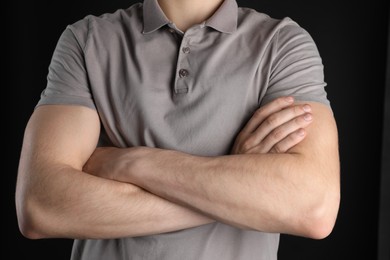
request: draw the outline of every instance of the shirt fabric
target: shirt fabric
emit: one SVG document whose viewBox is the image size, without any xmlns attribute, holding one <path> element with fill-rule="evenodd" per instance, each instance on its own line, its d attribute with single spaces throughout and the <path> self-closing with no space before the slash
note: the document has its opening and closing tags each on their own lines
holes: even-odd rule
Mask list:
<svg viewBox="0 0 390 260">
<path fill-rule="evenodd" d="M 280 96 L 292 95 L 296 100 L 320 102 L 329 105 L 326 96 L 322 62 L 315 43 L 308 33 L 290 18 L 274 19 L 253 9 L 238 7 L 235 0 L 225 0 L 216 12 L 205 22 L 193 26 L 183 33 L 164 15 L 156 0 L 145 0 L 126 9 L 121 9 L 113 13 L 96 16 L 90 15 L 66 28 L 58 41 L 49 69 L 47 87 L 42 93 L 38 106 L 53 104 L 82 105 L 98 111 L 102 126 L 99 145 L 123 147 L 144 146 L 172 149 L 196 155 L 215 156 L 228 154 L 237 134 L 258 107 Z M 166 260 L 192 259 L 197 260 L 232 259 L 276 259 L 280 234 L 243 230 L 218 222 L 184 230 L 149 236 L 103 240 L 75 240 L 71 259 L 153 259 Z"/>
</svg>

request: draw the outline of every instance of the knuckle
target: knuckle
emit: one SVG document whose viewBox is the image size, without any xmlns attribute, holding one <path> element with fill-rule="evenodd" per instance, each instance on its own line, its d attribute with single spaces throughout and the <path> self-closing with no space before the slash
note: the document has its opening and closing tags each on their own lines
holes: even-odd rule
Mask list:
<svg viewBox="0 0 390 260">
<path fill-rule="evenodd" d="M 275 152 L 276 153 L 282 153 L 286 152 L 284 148 L 279 145 L 275 145 L 273 148 L 273 149 Z"/>
<path fill-rule="evenodd" d="M 259 119 L 263 118 L 264 114 L 264 110 L 265 110 L 264 108 L 260 108 L 258 109 L 254 112 L 253 116 L 255 119 Z"/>
<path fill-rule="evenodd" d="M 245 152 L 246 151 L 250 150 L 253 146 L 251 141 L 247 140 L 243 142 L 241 146 L 242 149 L 241 150 Z"/>
<path fill-rule="evenodd" d="M 298 139 L 298 135 L 294 134 L 290 134 L 288 137 L 288 140 L 290 144 L 292 144 L 296 143 L 296 142 Z"/>
<path fill-rule="evenodd" d="M 273 127 L 277 126 L 279 122 L 279 118 L 274 114 L 270 115 L 266 120 L 266 121 L 269 126 L 273 126 Z"/>
<path fill-rule="evenodd" d="M 299 115 L 303 113 L 303 111 L 300 106 L 294 106 L 293 109 L 293 111 L 295 115 Z"/>
<path fill-rule="evenodd" d="M 279 140 L 283 138 L 283 131 L 280 129 L 276 129 L 271 132 L 271 137 L 275 140 Z"/>
<path fill-rule="evenodd" d="M 294 145 L 300 141 L 303 137 L 303 135 L 297 132 L 289 135 L 287 140 L 288 142 L 291 146 Z"/>
</svg>

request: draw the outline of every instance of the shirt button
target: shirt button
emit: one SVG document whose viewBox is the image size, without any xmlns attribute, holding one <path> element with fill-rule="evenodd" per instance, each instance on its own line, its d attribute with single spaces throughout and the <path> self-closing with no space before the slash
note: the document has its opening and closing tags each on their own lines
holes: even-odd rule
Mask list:
<svg viewBox="0 0 390 260">
<path fill-rule="evenodd" d="M 179 76 L 180 78 L 184 78 L 188 76 L 189 74 L 188 70 L 184 69 L 180 69 L 179 72 Z"/>
<path fill-rule="evenodd" d="M 184 47 L 183 46 L 182 51 L 186 54 L 190 53 L 190 48 L 188 47 Z"/>
<path fill-rule="evenodd" d="M 175 30 L 173 28 L 169 28 L 169 32 L 171 33 L 175 33 Z"/>
</svg>

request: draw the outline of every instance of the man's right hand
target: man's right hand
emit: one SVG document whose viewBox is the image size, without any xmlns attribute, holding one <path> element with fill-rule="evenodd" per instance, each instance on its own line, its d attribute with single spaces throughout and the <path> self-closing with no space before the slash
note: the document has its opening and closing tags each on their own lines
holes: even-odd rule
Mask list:
<svg viewBox="0 0 390 260">
<path fill-rule="evenodd" d="M 282 153 L 286 152 L 304 139 L 306 135 L 306 131 L 303 129 L 306 127 L 312 122 L 313 118 L 311 114 L 310 115 L 311 107 L 307 104 L 294 104 L 294 99 L 291 97 L 281 97 L 256 110 L 251 118 L 238 135 L 230 154 L 266 153 Z"/>
</svg>

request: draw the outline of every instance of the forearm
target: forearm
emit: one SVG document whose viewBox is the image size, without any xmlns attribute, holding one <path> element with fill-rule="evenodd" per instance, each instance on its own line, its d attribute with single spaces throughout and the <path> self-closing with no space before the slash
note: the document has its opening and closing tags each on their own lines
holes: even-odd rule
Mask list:
<svg viewBox="0 0 390 260">
<path fill-rule="evenodd" d="M 22 230 L 31 238 L 54 237 L 79 238 L 114 238 L 130 236 L 137 236 L 155 234 L 179 230 L 209 223 L 213 221 L 200 214 L 156 196 L 131 184 L 122 183 L 93 176 L 69 167 L 48 167 L 44 170 L 57 171 L 49 173 L 39 172 L 40 178 L 28 183 L 21 183 L 17 188 L 27 190 L 23 193 L 23 198 L 17 198 L 18 215 L 24 214 L 24 222 Z M 35 172 L 30 176 L 37 176 Z M 31 185 L 24 188 L 23 185 Z"/>
<path fill-rule="evenodd" d="M 339 171 L 337 133 L 334 120 L 328 108 L 322 105 L 312 103 L 314 117 L 318 120 L 307 128 L 307 138 L 286 153 L 272 154 L 248 154 L 217 157 L 199 157 L 173 151 L 144 148 L 130 149 L 126 151 L 129 163 L 125 164 L 122 170 L 117 171 L 121 175 L 112 177 L 119 180 L 131 182 L 157 195 L 179 204 L 194 208 L 215 219 L 235 226 L 269 232 L 279 232 L 318 238 L 326 237 L 333 228 L 339 205 Z"/>
<path fill-rule="evenodd" d="M 157 195 L 190 208 L 194 208 L 222 222 L 239 227 L 259 230 L 269 232 L 280 232 L 294 234 L 298 234 L 303 231 L 293 229 L 306 223 L 296 223 L 305 219 L 295 215 L 315 207 L 314 203 L 318 199 L 313 197 L 317 193 L 318 185 L 313 185 L 315 180 L 306 181 L 305 175 L 310 173 L 299 166 L 301 158 L 297 155 L 287 154 L 270 154 L 240 155 L 216 157 L 197 157 L 172 151 L 160 150 L 149 160 L 139 162 L 133 172 L 131 181 Z"/>
</svg>

